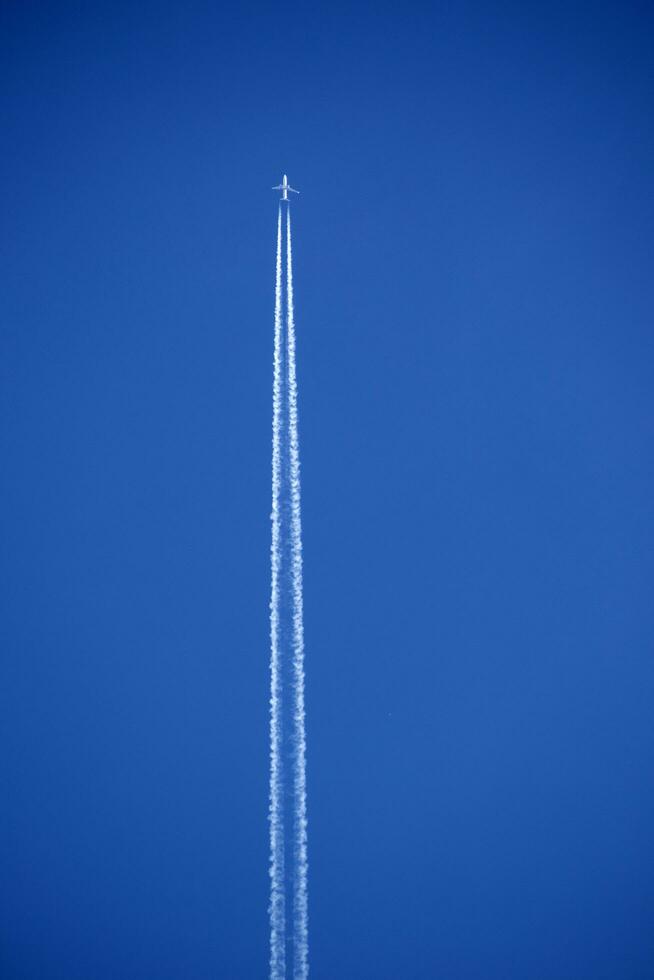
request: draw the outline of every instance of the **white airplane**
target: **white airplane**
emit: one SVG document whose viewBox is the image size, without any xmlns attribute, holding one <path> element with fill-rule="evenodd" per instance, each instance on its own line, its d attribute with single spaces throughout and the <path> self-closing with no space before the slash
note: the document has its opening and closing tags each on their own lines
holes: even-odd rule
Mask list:
<svg viewBox="0 0 654 980">
<path fill-rule="evenodd" d="M 289 201 L 288 192 L 298 193 L 300 192 L 291 187 L 288 183 L 287 176 L 283 174 L 283 179 L 281 184 L 271 189 L 282 191 L 282 195 L 281 200 L 285 201 Z"/>
</svg>

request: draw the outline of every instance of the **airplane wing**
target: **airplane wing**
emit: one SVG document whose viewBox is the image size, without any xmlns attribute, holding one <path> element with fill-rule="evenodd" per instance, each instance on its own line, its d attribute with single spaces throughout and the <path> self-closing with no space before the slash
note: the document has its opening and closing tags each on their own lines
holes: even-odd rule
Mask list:
<svg viewBox="0 0 654 980">
<path fill-rule="evenodd" d="M 288 184 L 287 189 L 288 191 L 292 191 L 294 193 L 300 193 L 299 191 L 293 188 L 289 185 Z"/>
<path fill-rule="evenodd" d="M 272 187 L 273 190 L 283 190 L 284 188 L 282 184 Z"/>
</svg>

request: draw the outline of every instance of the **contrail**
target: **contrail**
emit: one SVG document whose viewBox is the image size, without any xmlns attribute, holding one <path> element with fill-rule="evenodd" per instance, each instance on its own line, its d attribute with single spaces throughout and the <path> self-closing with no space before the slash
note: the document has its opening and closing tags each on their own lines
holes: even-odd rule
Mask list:
<svg viewBox="0 0 654 980">
<path fill-rule="evenodd" d="M 290 213 L 286 204 L 286 253 L 284 257 L 282 209 L 280 204 L 277 227 L 274 339 L 273 392 L 272 510 L 270 632 L 271 637 L 270 754 L 270 785 L 269 808 L 270 834 L 270 980 L 286 980 L 287 974 L 297 980 L 308 980 L 308 922 L 305 707 L 300 464 L 298 430 L 297 385 Z M 283 257 L 286 261 L 285 296 L 283 270 Z"/>
<path fill-rule="evenodd" d="M 297 395 L 290 208 L 287 208 L 287 370 L 291 505 L 291 544 L 293 611 L 294 761 L 294 860 L 293 911 L 294 933 L 294 980 L 305 980 L 308 976 L 308 887 L 306 781 L 306 737 L 305 733 L 303 595 L 302 574 L 301 496 L 298 426 Z"/>
<path fill-rule="evenodd" d="M 271 675 L 270 714 L 270 780 L 269 803 L 270 843 L 270 976 L 271 980 L 285 980 L 285 898 L 284 875 L 284 814 L 283 793 L 284 779 L 282 749 L 282 693 L 280 651 L 280 623 L 279 618 L 281 555 L 281 528 L 280 497 L 281 491 L 282 361 L 282 227 L 281 204 L 278 212 L 275 294 L 273 389 L 272 509 L 270 631 L 271 647 L 270 671 Z"/>
</svg>

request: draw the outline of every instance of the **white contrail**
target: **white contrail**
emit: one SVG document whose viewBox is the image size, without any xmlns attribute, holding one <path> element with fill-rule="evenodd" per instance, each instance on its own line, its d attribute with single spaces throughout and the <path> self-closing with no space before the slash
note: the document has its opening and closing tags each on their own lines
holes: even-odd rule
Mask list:
<svg viewBox="0 0 654 980">
<path fill-rule="evenodd" d="M 293 913 L 294 933 L 293 938 L 294 960 L 293 971 L 295 980 L 305 980 L 308 976 L 308 885 L 306 781 L 306 739 L 305 730 L 303 596 L 302 573 L 301 498 L 297 395 L 290 208 L 287 208 L 287 375 L 288 401 L 288 440 L 290 459 L 292 590 L 293 600 L 293 673 L 294 695 L 293 715 L 294 723 L 293 741 L 294 755 L 294 846 Z"/>
<path fill-rule="evenodd" d="M 270 667 L 271 679 L 270 712 L 270 779 L 269 802 L 270 844 L 270 980 L 285 980 L 285 934 L 286 928 L 284 866 L 284 806 L 283 799 L 284 783 L 282 741 L 282 690 L 280 652 L 280 568 L 281 564 L 280 501 L 282 478 L 281 442 L 282 414 L 282 231 L 280 204 L 278 216 L 275 293 L 273 392 L 272 509 L 270 629 L 271 649 Z"/>
<path fill-rule="evenodd" d="M 273 397 L 272 511 L 270 630 L 271 635 L 270 756 L 270 980 L 286 980 L 288 970 L 295 980 L 308 980 L 308 926 L 305 704 L 302 568 L 301 500 L 297 397 L 297 387 L 290 214 L 286 209 L 286 297 L 283 296 L 283 231 L 280 205 L 277 232 Z"/>
</svg>

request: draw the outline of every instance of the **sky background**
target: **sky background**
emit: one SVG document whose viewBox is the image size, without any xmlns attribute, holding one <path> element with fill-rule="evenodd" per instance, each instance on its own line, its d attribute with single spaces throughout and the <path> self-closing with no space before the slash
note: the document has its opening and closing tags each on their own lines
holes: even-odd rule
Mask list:
<svg viewBox="0 0 654 980">
<path fill-rule="evenodd" d="M 0 585 L 0 975 L 7 980 L 232 980 L 267 976 L 269 585 L 272 327 L 277 184 L 285 171 L 302 193 L 293 204 L 305 562 L 311 977 L 321 980 L 648 980 L 654 975 L 654 458 L 654 72 L 653 15 L 647 4 L 508 3 L 19 3 L 0 5 L 0 389 L 2 438 Z"/>
</svg>

